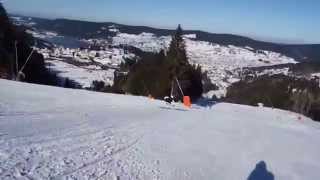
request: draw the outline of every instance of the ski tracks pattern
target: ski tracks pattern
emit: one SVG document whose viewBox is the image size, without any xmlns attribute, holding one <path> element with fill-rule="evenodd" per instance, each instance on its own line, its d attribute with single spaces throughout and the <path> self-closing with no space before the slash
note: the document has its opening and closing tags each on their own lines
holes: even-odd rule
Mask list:
<svg viewBox="0 0 320 180">
<path fill-rule="evenodd" d="M 41 134 L 24 137 L 14 137 L 0 136 L 0 142 L 3 146 L 0 149 L 0 179 L 119 179 L 121 174 L 122 177 L 131 177 L 132 174 L 128 174 L 128 168 L 132 167 L 136 172 L 135 176 L 140 179 L 139 171 L 143 172 L 144 165 L 136 159 L 134 154 L 139 150 L 135 147 L 142 135 L 134 134 L 134 128 L 130 129 L 113 129 L 112 127 L 100 128 L 92 127 L 84 123 L 55 134 L 46 134 L 45 137 Z M 124 153 L 128 156 L 128 160 L 133 160 L 133 163 L 120 161 L 118 157 L 120 153 Z"/>
</svg>

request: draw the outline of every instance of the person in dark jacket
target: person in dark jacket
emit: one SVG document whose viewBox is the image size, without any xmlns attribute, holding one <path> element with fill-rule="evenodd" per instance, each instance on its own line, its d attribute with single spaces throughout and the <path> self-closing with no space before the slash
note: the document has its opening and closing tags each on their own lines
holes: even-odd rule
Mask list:
<svg viewBox="0 0 320 180">
<path fill-rule="evenodd" d="M 171 96 L 172 97 L 166 96 L 165 95 L 164 100 L 165 102 L 169 104 L 171 104 L 173 102 L 174 98 Z"/>
</svg>

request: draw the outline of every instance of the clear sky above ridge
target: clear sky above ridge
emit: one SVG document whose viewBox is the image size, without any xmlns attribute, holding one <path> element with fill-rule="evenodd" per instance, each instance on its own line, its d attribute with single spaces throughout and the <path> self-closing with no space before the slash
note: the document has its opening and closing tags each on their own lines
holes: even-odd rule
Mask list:
<svg viewBox="0 0 320 180">
<path fill-rule="evenodd" d="M 216 33 L 229 33 L 243 35 L 262 40 L 287 43 L 320 43 L 320 1 L 316 0 L 4 0 L 4 5 L 9 13 L 49 18 L 65 18 L 95 21 L 115 22 L 132 25 L 144 25 L 163 28 L 175 28 L 178 24 L 182 24 L 185 29 L 203 30 Z"/>
</svg>

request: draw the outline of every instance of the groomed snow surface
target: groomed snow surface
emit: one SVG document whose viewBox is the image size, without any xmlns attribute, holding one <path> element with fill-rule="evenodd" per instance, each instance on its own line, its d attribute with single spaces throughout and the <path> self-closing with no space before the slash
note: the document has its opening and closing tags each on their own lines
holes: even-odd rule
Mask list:
<svg viewBox="0 0 320 180">
<path fill-rule="evenodd" d="M 276 180 L 315 180 L 320 179 L 319 171 L 320 167 L 320 124 L 293 113 L 261 107 L 253 107 L 221 103 L 206 107 L 194 105 L 191 109 L 186 109 L 180 105 L 170 106 L 161 101 L 147 99 L 149 98 L 97 93 L 80 90 L 74 90 L 20 83 L 0 79 L 0 179 L 113 179 L 117 180 L 138 179 L 147 180 L 151 179 L 178 180 L 212 179 L 223 180 L 263 180 L 264 175 L 269 174 L 269 180 L 272 173 Z M 266 162 L 266 168 L 255 165 L 262 161 Z"/>
</svg>

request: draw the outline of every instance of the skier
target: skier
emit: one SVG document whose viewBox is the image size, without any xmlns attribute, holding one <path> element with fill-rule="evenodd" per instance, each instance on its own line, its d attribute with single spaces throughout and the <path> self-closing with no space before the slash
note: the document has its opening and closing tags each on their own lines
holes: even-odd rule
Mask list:
<svg viewBox="0 0 320 180">
<path fill-rule="evenodd" d="M 165 100 L 167 104 L 171 104 L 173 102 L 174 98 L 173 96 L 165 96 L 164 98 L 164 102 Z"/>
</svg>

